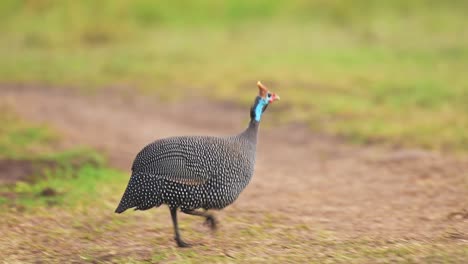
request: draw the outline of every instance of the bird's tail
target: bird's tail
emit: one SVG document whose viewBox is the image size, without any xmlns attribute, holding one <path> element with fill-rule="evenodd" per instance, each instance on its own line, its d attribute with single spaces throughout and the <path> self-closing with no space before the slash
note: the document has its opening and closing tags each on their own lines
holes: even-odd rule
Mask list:
<svg viewBox="0 0 468 264">
<path fill-rule="evenodd" d="M 123 201 L 121 201 L 115 211 L 115 213 L 120 213 L 118 214 L 122 213 L 128 209 L 122 202 Z"/>
<path fill-rule="evenodd" d="M 151 208 L 160 206 L 162 204 L 162 200 L 154 197 L 158 197 L 157 192 L 158 188 L 153 186 L 156 186 L 155 180 L 154 176 L 140 172 L 134 172 L 130 178 L 128 185 L 118 206 L 115 211 L 117 213 L 121 213 L 128 209 L 136 207 L 136 210 L 146 210 Z M 151 200 L 147 200 L 149 199 L 146 195 L 151 193 Z M 148 183 L 147 184 L 141 185 L 142 182 Z"/>
<path fill-rule="evenodd" d="M 115 213 L 119 213 L 119 214 L 130 208 L 134 207 L 137 205 L 134 198 L 131 194 L 132 193 L 131 188 L 133 188 L 132 179 L 130 179 L 129 183 L 124 193 L 118 206 L 115 211 Z"/>
</svg>

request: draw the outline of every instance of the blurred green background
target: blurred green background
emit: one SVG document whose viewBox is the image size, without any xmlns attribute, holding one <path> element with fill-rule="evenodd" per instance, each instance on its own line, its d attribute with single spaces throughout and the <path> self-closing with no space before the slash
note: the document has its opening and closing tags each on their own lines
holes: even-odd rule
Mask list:
<svg viewBox="0 0 468 264">
<path fill-rule="evenodd" d="M 305 122 L 317 131 L 339 135 L 356 142 L 378 142 L 401 146 L 411 146 L 456 151 L 468 149 L 468 43 L 466 20 L 467 1 L 363 1 L 248 1 L 244 0 L 230 1 L 133 1 L 129 0 L 99 1 L 2 0 L 0 4 L 0 81 L 6 83 L 32 83 L 91 90 L 103 87 L 124 86 L 137 91 L 152 91 L 167 99 L 176 99 L 187 94 L 234 101 L 247 105 L 251 103 L 255 80 L 261 80 L 282 96 L 283 111 L 278 116 L 282 122 L 296 121 Z"/>
<path fill-rule="evenodd" d="M 306 123 L 313 133 L 331 134 L 358 144 L 373 143 L 401 148 L 421 148 L 465 155 L 468 151 L 468 34 L 467 19 L 468 1 L 397 0 L 389 1 L 353 0 L 276 1 L 272 0 L 203 1 L 121 0 L 108 1 L 34 0 L 0 0 L 0 88 L 14 89 L 24 84 L 41 92 L 51 87 L 82 93 L 92 93 L 100 90 L 155 95 L 163 101 L 179 102 L 191 97 L 239 104 L 247 110 L 256 92 L 255 84 L 259 79 L 283 99 L 269 110 L 269 129 L 293 122 Z M 362 174 L 353 182 L 335 181 L 342 174 L 329 172 L 326 166 L 312 175 L 306 174 L 296 180 L 313 179 L 303 184 L 316 187 L 316 180 L 323 177 L 333 185 L 346 184 L 341 200 L 358 192 L 370 194 L 376 190 L 395 194 L 394 201 L 384 201 L 383 196 L 369 197 L 368 202 L 343 209 L 355 218 L 356 208 L 387 208 L 388 215 L 365 219 L 364 225 L 386 224 L 387 220 L 402 221 L 409 219 L 421 225 L 435 224 L 446 235 L 419 240 L 408 238 L 412 230 L 394 234 L 396 239 L 353 236 L 291 220 L 304 212 L 287 217 L 276 210 L 256 208 L 241 212 L 238 208 L 224 216 L 221 234 L 217 239 L 207 238 L 196 226 L 200 219 L 187 218 L 180 222 L 185 236 L 209 243 L 184 251 L 174 250 L 167 210 L 160 209 L 134 214 L 116 215 L 112 213 L 128 179 L 128 171 L 122 172 L 111 167 L 102 151 L 73 142 L 70 148 L 61 147 L 64 136 L 48 124 L 34 123 L 19 116 L 13 109 L 23 107 L 19 101 L 12 108 L 1 100 L 0 106 L 0 231 L 6 239 L 0 240 L 0 253 L 6 254 L 5 262 L 70 261 L 104 263 L 112 260 L 116 263 L 201 262 L 229 262 L 248 263 L 257 261 L 310 263 L 393 263 L 404 260 L 410 263 L 461 263 L 468 255 L 466 234 L 452 226 L 456 221 L 438 218 L 418 208 L 401 190 L 427 202 L 427 209 L 436 203 L 441 209 L 450 205 L 466 212 L 462 191 L 465 181 L 451 185 L 457 177 L 464 177 L 465 169 L 456 163 L 441 163 L 439 159 L 409 159 L 408 173 L 388 172 L 392 167 L 377 164 L 378 172 L 372 171 L 372 180 L 358 189 Z M 325 201 L 317 210 L 328 213 L 332 200 L 328 188 L 323 188 L 316 192 L 312 189 L 303 196 L 290 195 L 291 201 L 280 201 L 289 205 L 297 199 Z M 395 217 L 395 201 L 414 213 L 408 217 L 403 210 Z M 266 188 L 256 195 L 269 195 L 274 202 L 276 192 Z M 361 157 L 358 164 L 350 164 L 360 172 L 362 165 L 370 162 Z M 332 151 L 317 161 L 324 164 L 336 153 Z M 451 188 L 438 185 L 438 176 Z M 340 219 L 325 215 L 331 223 Z M 434 192 L 429 197 L 422 189 Z M 427 165 L 439 162 L 440 167 Z"/>
</svg>

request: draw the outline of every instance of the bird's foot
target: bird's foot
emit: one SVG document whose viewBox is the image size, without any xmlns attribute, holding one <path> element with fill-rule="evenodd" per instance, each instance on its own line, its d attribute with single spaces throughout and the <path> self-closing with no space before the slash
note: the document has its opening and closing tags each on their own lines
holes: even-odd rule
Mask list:
<svg viewBox="0 0 468 264">
<path fill-rule="evenodd" d="M 215 231 L 217 228 L 217 220 L 213 217 L 215 216 L 209 215 L 211 216 L 207 216 L 205 221 L 205 225 L 206 225 L 213 231 Z"/>
<path fill-rule="evenodd" d="M 181 239 L 177 237 L 175 239 L 176 242 L 178 247 L 185 248 L 191 247 L 191 244 L 185 242 Z"/>
</svg>

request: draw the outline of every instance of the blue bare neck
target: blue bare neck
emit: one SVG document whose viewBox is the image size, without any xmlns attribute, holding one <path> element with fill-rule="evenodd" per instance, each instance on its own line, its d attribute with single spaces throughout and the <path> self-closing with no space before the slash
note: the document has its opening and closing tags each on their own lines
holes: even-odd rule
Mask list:
<svg viewBox="0 0 468 264">
<path fill-rule="evenodd" d="M 263 98 L 262 98 L 258 101 L 258 103 L 255 107 L 255 120 L 258 122 L 260 122 L 261 116 L 263 113 L 263 109 L 267 104 L 268 106 L 268 100 Z"/>
</svg>

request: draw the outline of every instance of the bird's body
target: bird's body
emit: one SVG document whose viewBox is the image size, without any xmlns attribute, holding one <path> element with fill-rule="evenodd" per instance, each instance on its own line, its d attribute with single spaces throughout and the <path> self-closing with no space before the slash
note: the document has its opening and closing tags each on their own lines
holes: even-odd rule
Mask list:
<svg viewBox="0 0 468 264">
<path fill-rule="evenodd" d="M 228 137 L 189 136 L 165 138 L 154 142 L 146 146 L 137 156 L 132 167 L 132 175 L 126 191 L 116 212 L 120 213 L 133 206 L 138 210 L 145 210 L 165 204 L 172 208 L 179 208 L 184 211 L 199 209 L 221 209 L 232 203 L 249 182 L 254 171 L 258 123 L 254 123 L 245 131 L 239 135 Z"/>
<path fill-rule="evenodd" d="M 226 137 L 190 136 L 172 137 L 158 140 L 144 147 L 135 158 L 132 168 L 132 174 L 124 194 L 115 212 L 121 213 L 130 208 L 138 210 L 145 210 L 165 204 L 169 206 L 174 226 L 176 243 L 181 247 L 188 246 L 180 237 L 177 221 L 177 208 L 188 214 L 203 216 L 213 230 L 216 226 L 216 222 L 213 216 L 205 211 L 210 209 L 222 209 L 234 202 L 250 181 L 254 171 L 258 128 L 261 116 L 269 103 L 280 98 L 273 93 L 269 93 L 262 84 L 258 83 L 261 96 L 257 96 L 250 112 L 251 120 L 247 129 L 238 135 Z M 206 209 L 198 212 L 197 209 Z"/>
</svg>

